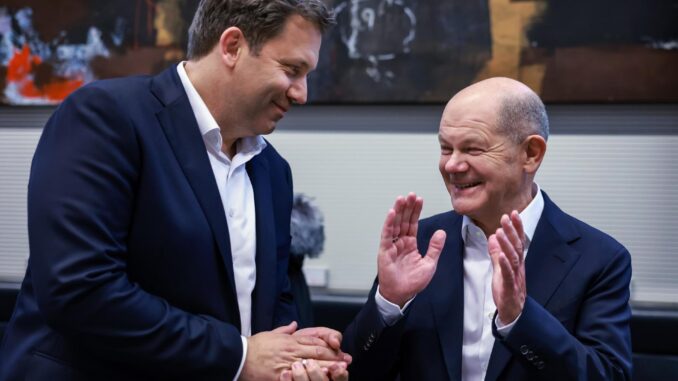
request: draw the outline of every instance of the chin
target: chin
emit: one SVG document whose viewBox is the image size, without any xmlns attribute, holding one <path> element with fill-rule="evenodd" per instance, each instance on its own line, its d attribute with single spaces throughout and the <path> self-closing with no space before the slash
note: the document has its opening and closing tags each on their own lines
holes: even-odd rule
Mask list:
<svg viewBox="0 0 678 381">
<path fill-rule="evenodd" d="M 276 123 L 271 123 L 270 125 L 262 126 L 261 128 L 257 129 L 257 135 L 267 135 L 272 133 L 276 128 Z"/>
<path fill-rule="evenodd" d="M 470 217 L 472 215 L 480 209 L 476 204 L 476 202 L 465 202 L 460 200 L 456 202 L 454 201 L 452 202 L 452 206 L 455 212 L 462 215 L 466 215 Z"/>
</svg>

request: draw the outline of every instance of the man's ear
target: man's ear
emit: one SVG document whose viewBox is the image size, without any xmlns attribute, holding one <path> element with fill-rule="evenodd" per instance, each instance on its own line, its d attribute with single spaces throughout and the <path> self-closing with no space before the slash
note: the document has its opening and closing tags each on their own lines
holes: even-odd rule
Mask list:
<svg viewBox="0 0 678 381">
<path fill-rule="evenodd" d="M 243 51 L 247 49 L 247 43 L 240 28 L 236 27 L 229 27 L 221 34 L 218 46 L 218 51 L 223 62 L 229 67 L 233 67 L 240 57 Z"/>
<path fill-rule="evenodd" d="M 523 143 L 523 148 L 525 155 L 525 160 L 523 165 L 527 173 L 535 173 L 543 160 L 546 150 L 547 145 L 545 139 L 539 135 L 530 135 Z"/>
</svg>

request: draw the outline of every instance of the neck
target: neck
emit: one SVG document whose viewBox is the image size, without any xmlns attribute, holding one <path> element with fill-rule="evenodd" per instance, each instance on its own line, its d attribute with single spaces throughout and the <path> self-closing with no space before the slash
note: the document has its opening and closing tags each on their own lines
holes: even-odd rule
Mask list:
<svg viewBox="0 0 678 381">
<path fill-rule="evenodd" d="M 232 159 L 236 152 L 236 146 L 239 138 L 230 134 L 231 130 L 228 126 L 234 125 L 227 116 L 234 113 L 228 112 L 229 108 L 229 97 L 225 94 L 220 93 L 229 88 L 223 81 L 216 80 L 222 75 L 215 76 L 214 73 L 219 72 L 220 67 L 212 62 L 211 56 L 209 55 L 198 60 L 188 60 L 184 66 L 188 77 L 192 84 L 207 107 L 210 113 L 220 127 L 220 133 L 222 137 L 222 152 Z"/>
<path fill-rule="evenodd" d="M 484 232 L 487 238 L 496 233 L 496 230 L 501 227 L 501 217 L 505 214 L 509 214 L 515 210 L 520 213 L 525 210 L 536 195 L 537 185 L 530 181 L 530 185 L 523 191 L 519 193 L 513 201 L 509 203 L 505 203 L 505 207 L 496 209 L 497 212 L 492 214 L 491 216 L 470 217 L 475 224 Z"/>
</svg>

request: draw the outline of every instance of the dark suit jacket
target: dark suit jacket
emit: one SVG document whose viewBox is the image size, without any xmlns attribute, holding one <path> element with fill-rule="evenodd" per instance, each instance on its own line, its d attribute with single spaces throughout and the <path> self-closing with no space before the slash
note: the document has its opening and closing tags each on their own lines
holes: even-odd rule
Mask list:
<svg viewBox="0 0 678 381">
<path fill-rule="evenodd" d="M 544 193 L 545 205 L 526 259 L 527 299 L 521 316 L 506 339 L 496 339 L 490 359 L 485 380 L 617 380 L 630 378 L 631 364 L 629 285 L 631 274 L 630 255 L 624 247 L 609 236 L 562 212 Z M 386 327 L 378 312 L 374 299 L 375 285 L 366 304 L 345 332 L 343 350 L 353 355 L 351 370 L 352 380 L 370 380 L 393 379 L 399 372 L 402 380 L 460 380 L 463 330 L 463 242 L 461 238 L 462 216 L 451 211 L 420 221 L 418 241 L 420 252 L 425 252 L 432 234 L 439 228 L 447 231 L 447 239 L 435 274 L 429 286 L 414 299 L 403 318 L 393 326 Z"/>
<path fill-rule="evenodd" d="M 222 203 L 199 128 L 174 65 L 156 77 L 136 77 L 95 82 L 73 93 L 55 112 L 44 129 L 33 160 L 28 191 L 28 216 L 30 251 L 28 269 L 0 353 L 0 380 L 141 379 L 232 379 L 242 359 L 240 323 L 227 224 Z M 252 333 L 283 325 L 296 318 L 287 281 L 292 197 L 291 170 L 284 159 L 270 145 L 247 164 L 256 203 L 256 256 L 257 280 L 252 303 Z"/>
</svg>

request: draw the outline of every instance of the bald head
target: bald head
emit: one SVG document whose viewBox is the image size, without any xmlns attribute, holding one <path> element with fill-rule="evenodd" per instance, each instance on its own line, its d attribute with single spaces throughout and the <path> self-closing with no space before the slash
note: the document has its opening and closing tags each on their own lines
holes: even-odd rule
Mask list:
<svg viewBox="0 0 678 381">
<path fill-rule="evenodd" d="M 475 83 L 459 91 L 448 103 L 445 113 L 459 107 L 484 108 L 496 116 L 494 122 L 498 132 L 508 137 L 516 143 L 521 143 L 528 135 L 540 135 L 547 141 L 549 133 L 549 124 L 544 105 L 539 96 L 527 86 L 520 82 L 509 78 L 495 77 Z"/>
<path fill-rule="evenodd" d="M 543 104 L 535 93 L 522 83 L 506 78 L 492 78 L 472 85 L 457 93 L 446 106 L 441 122 L 438 136 L 441 150 L 439 169 L 452 200 L 453 207 L 456 212 L 470 217 L 488 236 L 498 228 L 501 216 L 514 210 L 522 211 L 533 199 L 533 180 L 546 152 L 546 137 L 548 133 L 548 124 Z"/>
</svg>

